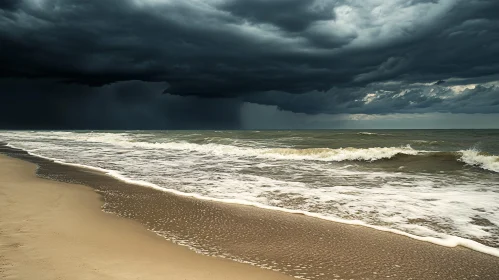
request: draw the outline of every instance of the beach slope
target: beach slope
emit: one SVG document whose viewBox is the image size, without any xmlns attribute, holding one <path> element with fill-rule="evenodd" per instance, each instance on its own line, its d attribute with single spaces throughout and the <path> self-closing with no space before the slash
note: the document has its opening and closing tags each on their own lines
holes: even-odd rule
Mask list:
<svg viewBox="0 0 499 280">
<path fill-rule="evenodd" d="M 228 260 L 201 255 L 181 246 L 173 244 L 147 230 L 137 222 L 118 217 L 101 211 L 102 202 L 99 195 L 88 187 L 57 182 L 38 178 L 35 174 L 37 165 L 0 155 L 0 279 L 7 279 L 146 279 L 150 280 L 159 279 L 200 279 L 293 279 L 279 273 Z"/>
</svg>

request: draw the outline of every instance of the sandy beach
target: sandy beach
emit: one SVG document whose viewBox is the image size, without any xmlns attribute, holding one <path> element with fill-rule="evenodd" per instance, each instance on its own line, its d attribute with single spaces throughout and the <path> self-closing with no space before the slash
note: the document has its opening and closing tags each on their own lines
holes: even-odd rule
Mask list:
<svg viewBox="0 0 499 280">
<path fill-rule="evenodd" d="M 136 222 L 101 212 L 102 201 L 96 193 L 88 187 L 56 182 L 38 178 L 35 174 L 36 165 L 1 155 L 0 160 L 0 279 L 40 280 L 47 279 L 227 279 L 288 279 L 292 278 L 275 272 L 228 260 L 201 255 L 181 246 L 175 245 L 152 233 Z"/>
</svg>

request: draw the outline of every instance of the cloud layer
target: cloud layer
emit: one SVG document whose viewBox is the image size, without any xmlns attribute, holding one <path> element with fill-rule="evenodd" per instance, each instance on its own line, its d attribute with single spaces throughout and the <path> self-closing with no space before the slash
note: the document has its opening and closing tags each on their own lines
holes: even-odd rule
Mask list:
<svg viewBox="0 0 499 280">
<path fill-rule="evenodd" d="M 166 83 L 162 90 L 171 95 L 210 98 L 230 97 L 240 101 L 277 106 L 283 110 L 311 114 L 363 113 L 370 114 L 429 112 L 490 113 L 499 112 L 498 97 L 499 49 L 499 0 L 312 0 L 119 0 L 88 1 L 74 0 L 5 0 L 0 2 L 0 77 L 11 79 L 42 79 L 54 83 L 87 85 L 97 87 L 135 80 Z M 13 94 L 9 87 L 3 87 L 2 94 Z M 61 92 L 70 90 L 71 86 L 56 87 Z"/>
</svg>

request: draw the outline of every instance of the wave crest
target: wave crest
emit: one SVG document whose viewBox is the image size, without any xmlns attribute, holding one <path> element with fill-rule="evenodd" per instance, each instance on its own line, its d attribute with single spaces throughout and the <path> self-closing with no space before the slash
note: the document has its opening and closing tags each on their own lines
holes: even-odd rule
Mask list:
<svg viewBox="0 0 499 280">
<path fill-rule="evenodd" d="M 483 153 L 478 150 L 474 149 L 467 150 L 459 151 L 462 155 L 459 160 L 469 165 L 476 166 L 481 168 L 487 170 L 499 173 L 499 156 L 490 155 Z"/>
<path fill-rule="evenodd" d="M 361 135 L 380 135 L 378 133 L 366 132 L 359 132 L 356 134 Z"/>
<path fill-rule="evenodd" d="M 264 158 L 280 160 L 295 160 L 328 161 L 340 162 L 343 161 L 365 161 L 370 162 L 380 160 L 397 159 L 402 157 L 420 156 L 450 159 L 490 171 L 499 173 L 499 156 L 486 154 L 476 149 L 442 152 L 444 151 L 429 151 L 413 149 L 410 145 L 398 147 L 346 148 L 309 148 L 305 149 L 287 148 L 263 148 L 225 144 L 210 143 L 204 144 L 192 143 L 184 141 L 158 142 L 146 141 L 142 137 L 149 135 L 141 134 L 141 138 L 135 138 L 127 133 L 85 133 L 63 132 L 52 132 L 49 134 L 36 134 L 37 139 L 49 139 L 57 138 L 77 141 L 96 142 L 125 147 L 129 148 L 160 149 L 196 152 L 222 156 L 233 155 L 240 157 L 249 157 Z M 424 140 L 414 140 L 414 145 Z M 441 141 L 429 141 L 430 144 Z M 31 133 L 29 137 L 34 137 Z"/>
<path fill-rule="evenodd" d="M 277 149 L 271 149 L 264 152 L 267 154 L 273 154 L 279 156 L 287 157 L 291 158 L 317 160 L 338 161 L 372 161 L 391 158 L 399 154 L 410 155 L 417 155 L 418 151 L 414 150 L 409 146 L 404 147 L 387 147 L 365 148 L 344 148 L 334 149 L 322 148 L 300 149 L 283 148 Z"/>
<path fill-rule="evenodd" d="M 419 152 L 408 145 L 404 147 L 384 147 L 362 148 L 354 148 L 350 147 L 333 149 L 334 148 L 309 148 L 305 149 L 287 148 L 267 148 L 245 147 L 232 145 L 211 143 L 205 144 L 191 143 L 182 141 L 162 142 L 146 142 L 142 140 L 135 139 L 126 134 L 113 134 L 113 135 L 97 133 L 93 133 L 89 135 L 71 135 L 70 138 L 81 141 L 94 142 L 98 142 L 127 147 L 138 147 L 148 149 L 184 150 L 217 155 L 233 155 L 245 157 L 260 157 L 272 159 L 293 160 L 304 160 L 333 161 L 337 162 L 344 161 L 373 161 L 385 159 L 389 159 L 397 155 L 417 155 Z M 63 136 L 68 138 L 68 134 Z"/>
</svg>

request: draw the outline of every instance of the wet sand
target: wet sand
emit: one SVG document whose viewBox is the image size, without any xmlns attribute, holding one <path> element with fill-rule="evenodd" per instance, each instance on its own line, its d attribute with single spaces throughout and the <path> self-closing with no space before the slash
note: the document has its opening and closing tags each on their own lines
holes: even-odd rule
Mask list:
<svg viewBox="0 0 499 280">
<path fill-rule="evenodd" d="M 194 279 L 198 280 L 217 279 L 259 279 L 278 280 L 293 279 L 285 275 L 245 264 L 198 254 L 184 247 L 173 244 L 147 230 L 137 222 L 101 212 L 102 199 L 91 188 L 46 180 L 36 177 L 34 164 L 0 155 L 0 279 L 44 280 L 65 279 Z"/>
<path fill-rule="evenodd" d="M 91 170 L 56 164 L 46 160 L 30 156 L 23 152 L 1 147 L 1 152 L 39 164 L 38 175 L 60 181 L 82 184 L 92 187 L 101 195 L 105 202 L 104 210 L 139 222 L 148 228 L 175 242 L 188 245 L 198 251 L 211 255 L 222 256 L 274 269 L 289 275 L 311 279 L 438 279 L 499 279 L 499 258 L 460 247 L 448 248 L 394 234 L 359 226 L 354 226 L 326 221 L 301 215 L 297 215 L 245 206 L 212 202 L 184 197 L 119 181 L 113 178 Z"/>
</svg>

